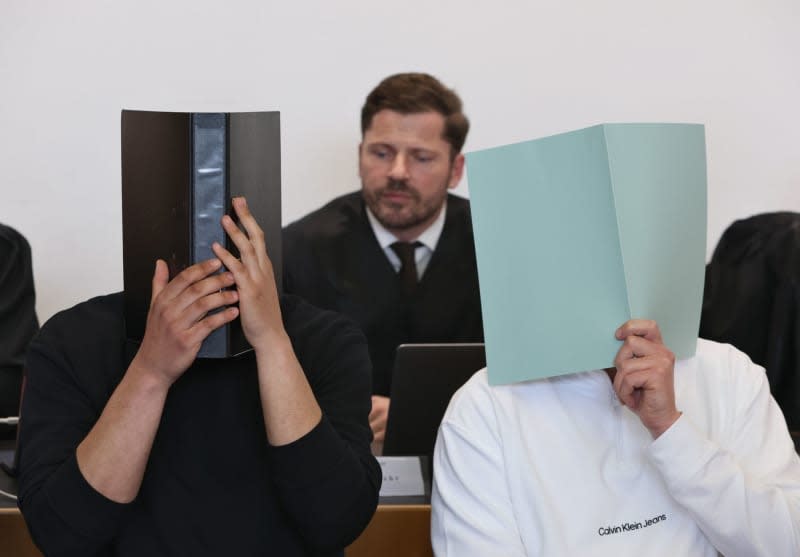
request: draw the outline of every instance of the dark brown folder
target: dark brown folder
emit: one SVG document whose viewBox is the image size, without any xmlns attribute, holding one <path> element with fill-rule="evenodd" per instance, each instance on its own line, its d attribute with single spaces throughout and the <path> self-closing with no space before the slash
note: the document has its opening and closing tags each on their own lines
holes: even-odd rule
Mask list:
<svg viewBox="0 0 800 557">
<path fill-rule="evenodd" d="M 138 340 L 143 337 L 150 300 L 151 284 L 156 258 L 164 259 L 168 264 L 171 278 L 190 265 L 214 256 L 210 246 L 216 241 L 237 253 L 221 227 L 220 220 L 224 214 L 232 214 L 231 197 L 246 196 L 251 211 L 264 231 L 268 253 L 272 261 L 279 290 L 281 286 L 281 226 L 280 129 L 278 112 L 222 113 L 177 113 L 122 110 L 122 183 L 124 280 L 127 337 Z M 249 349 L 238 319 L 208 336 L 197 357 L 223 358 L 239 354 Z"/>
</svg>

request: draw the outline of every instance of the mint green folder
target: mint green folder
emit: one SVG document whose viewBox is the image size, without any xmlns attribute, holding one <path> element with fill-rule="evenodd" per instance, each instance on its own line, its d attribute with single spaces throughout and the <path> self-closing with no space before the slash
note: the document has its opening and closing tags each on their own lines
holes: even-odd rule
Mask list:
<svg viewBox="0 0 800 557">
<path fill-rule="evenodd" d="M 621 343 L 613 337 L 617 327 L 632 318 L 656 319 L 665 342 L 680 360 L 695 353 L 703 291 L 706 231 L 706 173 L 704 127 L 696 124 L 603 124 L 601 125 L 540 139 L 470 153 L 466 156 L 482 305 L 489 383 L 504 384 L 612 366 Z"/>
</svg>

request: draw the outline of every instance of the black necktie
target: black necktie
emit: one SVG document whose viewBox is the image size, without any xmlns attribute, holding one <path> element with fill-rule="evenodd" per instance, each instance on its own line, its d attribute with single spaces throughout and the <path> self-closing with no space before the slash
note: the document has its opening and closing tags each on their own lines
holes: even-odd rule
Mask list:
<svg viewBox="0 0 800 557">
<path fill-rule="evenodd" d="M 401 289 L 406 296 L 411 296 L 415 289 L 418 281 L 415 254 L 415 249 L 423 244 L 418 242 L 396 242 L 390 245 L 392 249 L 397 255 L 401 262 L 401 266 L 398 275 L 400 281 Z"/>
</svg>

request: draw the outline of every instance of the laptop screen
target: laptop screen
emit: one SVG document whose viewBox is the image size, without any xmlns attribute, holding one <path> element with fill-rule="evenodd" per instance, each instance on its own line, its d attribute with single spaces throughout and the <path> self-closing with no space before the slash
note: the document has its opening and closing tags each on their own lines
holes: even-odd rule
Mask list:
<svg viewBox="0 0 800 557">
<path fill-rule="evenodd" d="M 388 456 L 413 455 L 432 455 L 438 428 L 451 397 L 475 372 L 485 367 L 485 351 L 483 343 L 444 343 L 440 344 L 402 344 L 397 349 L 392 378 L 391 399 L 382 454 Z"/>
</svg>

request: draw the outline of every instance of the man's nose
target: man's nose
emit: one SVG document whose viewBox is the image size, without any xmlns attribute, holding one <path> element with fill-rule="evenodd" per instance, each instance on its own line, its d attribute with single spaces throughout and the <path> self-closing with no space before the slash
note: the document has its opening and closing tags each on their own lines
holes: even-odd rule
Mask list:
<svg viewBox="0 0 800 557">
<path fill-rule="evenodd" d="M 406 156 L 402 153 L 398 153 L 394 158 L 389 174 L 392 179 L 399 180 L 404 180 L 408 178 L 408 169 Z"/>
</svg>

